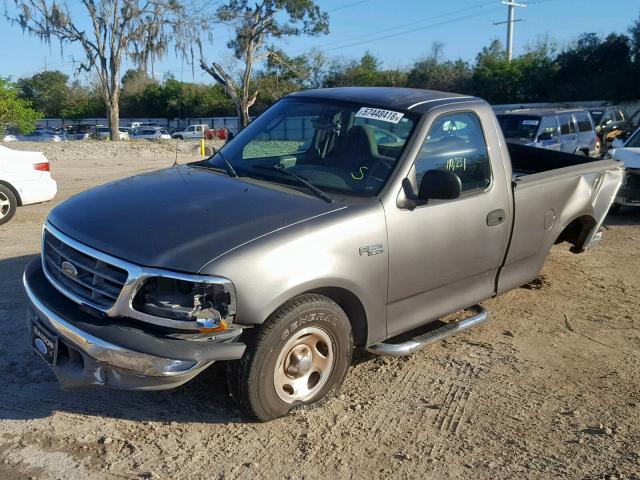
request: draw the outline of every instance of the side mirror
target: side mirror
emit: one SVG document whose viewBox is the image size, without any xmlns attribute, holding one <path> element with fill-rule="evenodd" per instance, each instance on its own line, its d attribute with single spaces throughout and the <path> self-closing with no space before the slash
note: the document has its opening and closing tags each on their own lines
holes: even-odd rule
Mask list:
<svg viewBox="0 0 640 480">
<path fill-rule="evenodd" d="M 438 199 L 456 199 L 461 195 L 462 187 L 461 181 L 458 175 L 447 170 L 428 170 L 424 175 L 420 184 L 418 196 L 421 200 Z"/>
<path fill-rule="evenodd" d="M 551 140 L 552 138 L 552 132 L 544 132 L 539 135 L 538 136 L 538 141 L 544 141 Z"/>
<path fill-rule="evenodd" d="M 624 143 L 626 143 L 621 139 L 617 138 L 613 140 L 612 144 L 612 148 L 620 148 L 624 147 Z"/>
<path fill-rule="evenodd" d="M 405 208 L 411 210 L 419 204 L 425 204 L 428 200 L 433 199 L 451 200 L 460 197 L 462 190 L 462 186 L 460 178 L 455 174 L 447 170 L 428 170 L 424 175 L 421 181 L 418 194 L 415 193 L 410 181 L 407 177 L 402 182 L 402 187 L 406 198 L 397 205 L 401 208 Z"/>
</svg>

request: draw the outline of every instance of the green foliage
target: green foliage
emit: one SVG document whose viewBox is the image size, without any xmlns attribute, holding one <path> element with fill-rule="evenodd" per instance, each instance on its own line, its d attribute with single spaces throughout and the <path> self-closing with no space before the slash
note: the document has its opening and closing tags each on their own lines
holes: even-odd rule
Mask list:
<svg viewBox="0 0 640 480">
<path fill-rule="evenodd" d="M 224 93 L 223 89 L 217 85 L 209 85 L 181 82 L 170 77 L 162 84 L 155 81 L 148 82 L 143 90 L 132 94 L 122 95 L 121 108 L 122 115 L 128 117 L 156 117 L 173 118 L 223 116 L 231 116 L 235 114 L 232 103 Z"/>
<path fill-rule="evenodd" d="M 236 80 L 248 71 L 231 74 L 214 62 L 207 71 L 217 78 L 215 86 L 178 81 L 171 77 L 159 83 L 143 70 L 128 70 L 123 77 L 119 90 L 122 116 L 175 118 L 221 116 L 231 116 L 248 112 L 248 107 L 253 105 L 253 114 L 260 113 L 280 98 L 292 92 L 307 88 L 350 86 L 402 86 L 456 92 L 479 96 L 494 104 L 591 100 L 620 101 L 640 98 L 640 18 L 629 27 L 629 35 L 611 34 L 604 38 L 592 33 L 585 34 L 558 53 L 555 42 L 543 36 L 527 47 L 525 53 L 509 62 L 501 43 L 495 40 L 479 52 L 473 64 L 460 60 L 441 61 L 444 44 L 436 42 L 432 47 L 431 53 L 404 69 L 385 68 L 376 56 L 367 52 L 358 60 L 335 59 L 331 61 L 319 50 L 290 57 L 285 51 L 264 43 L 264 38 L 254 32 L 254 47 L 263 53 L 248 79 Z M 49 71 L 19 80 L 17 89 L 5 80 L 2 84 L 3 100 L 10 94 L 29 102 L 19 104 L 34 107 L 53 117 L 72 118 L 105 116 L 105 107 L 99 86 L 82 86 L 76 82 L 69 85 L 67 76 L 60 72 Z M 312 17 L 322 31 L 325 19 L 311 0 L 289 1 L 273 1 L 262 4 L 284 13 L 292 9 L 295 27 L 283 24 L 269 27 L 271 37 L 315 31 L 310 22 Z M 236 20 L 245 19 L 246 12 L 256 12 L 252 3 L 233 0 L 217 12 L 221 15 L 232 7 L 236 9 Z M 286 14 L 278 16 L 278 22 L 284 21 Z"/>
<path fill-rule="evenodd" d="M 9 79 L 0 77 L 0 135 L 3 135 L 7 129 L 14 129 L 22 133 L 29 133 L 34 130 L 37 120 L 43 117 L 42 113 L 32 108 L 30 100 L 19 98 L 17 88 Z"/>
<path fill-rule="evenodd" d="M 46 71 L 38 73 L 28 78 L 21 78 L 17 82 L 21 97 L 30 100 L 33 106 L 44 113 L 45 117 L 62 117 L 69 96 L 68 75 L 55 70 L 53 71 Z"/>
<path fill-rule="evenodd" d="M 368 51 L 357 61 L 352 61 L 346 62 L 336 61 L 329 67 L 329 71 L 325 80 L 325 86 L 329 87 L 352 86 L 405 86 L 407 79 L 407 74 L 403 71 L 396 69 L 382 69 L 380 61 Z"/>
<path fill-rule="evenodd" d="M 615 101 L 636 98 L 640 92 L 637 78 L 634 74 L 634 66 L 631 54 L 630 38 L 625 35 L 611 34 L 604 39 L 599 38 L 595 33 L 581 35 L 575 45 L 560 54 L 556 60 L 558 67 L 557 75 L 552 79 L 557 90 L 563 91 L 565 96 L 587 100 L 594 100 L 604 98 Z"/>
<path fill-rule="evenodd" d="M 436 58 L 431 57 L 417 61 L 408 73 L 407 78 L 407 86 L 414 88 L 419 88 L 445 91 L 456 92 L 463 92 L 469 90 L 472 72 L 468 63 L 461 60 L 439 63 Z"/>
</svg>

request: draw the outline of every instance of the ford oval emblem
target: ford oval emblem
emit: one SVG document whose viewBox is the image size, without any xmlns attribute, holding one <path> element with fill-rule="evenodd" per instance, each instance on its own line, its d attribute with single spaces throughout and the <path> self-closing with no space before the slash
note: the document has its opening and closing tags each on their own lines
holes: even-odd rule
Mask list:
<svg viewBox="0 0 640 480">
<path fill-rule="evenodd" d="M 78 273 L 78 271 L 76 267 L 71 263 L 67 261 L 63 261 L 61 264 L 61 268 L 64 274 L 69 277 L 73 278 L 77 277 Z"/>
<path fill-rule="evenodd" d="M 44 342 L 40 338 L 36 338 L 34 343 L 39 352 L 44 355 L 47 354 L 47 347 Z"/>
</svg>

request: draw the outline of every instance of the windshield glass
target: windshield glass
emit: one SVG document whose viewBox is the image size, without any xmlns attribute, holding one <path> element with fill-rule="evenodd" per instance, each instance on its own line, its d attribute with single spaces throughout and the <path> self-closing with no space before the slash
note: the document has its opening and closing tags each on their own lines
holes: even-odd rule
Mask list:
<svg viewBox="0 0 640 480">
<path fill-rule="evenodd" d="M 228 161 L 240 176 L 244 175 L 293 186 L 300 185 L 291 176 L 267 170 L 263 167 L 276 167 L 303 178 L 320 189 L 364 196 L 375 195 L 384 185 L 402 152 L 415 124 L 415 118 L 403 112 L 327 100 L 287 98 L 279 102 L 256 119 L 221 149 L 221 155 L 215 155 L 208 160 L 209 165 L 225 169 L 224 160 Z"/>
<path fill-rule="evenodd" d="M 517 138 L 531 140 L 535 139 L 540 123 L 540 117 L 534 116 L 512 115 L 498 115 L 498 119 L 504 135 L 507 138 Z"/>
</svg>

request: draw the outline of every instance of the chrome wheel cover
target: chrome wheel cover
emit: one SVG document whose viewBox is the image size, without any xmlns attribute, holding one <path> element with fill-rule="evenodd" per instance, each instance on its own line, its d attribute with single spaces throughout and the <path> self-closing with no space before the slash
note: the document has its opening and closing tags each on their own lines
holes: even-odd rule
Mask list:
<svg viewBox="0 0 640 480">
<path fill-rule="evenodd" d="M 330 377 L 334 366 L 334 354 L 333 343 L 328 333 L 317 327 L 309 327 L 298 330 L 286 343 L 277 358 L 274 374 L 274 385 L 278 397 L 286 403 L 292 403 L 310 400 L 322 389 Z"/>
<path fill-rule="evenodd" d="M 11 205 L 9 199 L 4 193 L 0 192 L 0 218 L 4 218 L 8 213 L 11 207 Z"/>
</svg>

